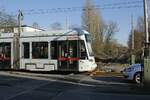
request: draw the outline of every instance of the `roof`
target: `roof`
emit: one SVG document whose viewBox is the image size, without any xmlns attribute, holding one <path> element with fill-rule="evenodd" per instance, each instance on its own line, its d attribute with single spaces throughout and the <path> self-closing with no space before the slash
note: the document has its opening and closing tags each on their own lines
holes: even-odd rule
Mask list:
<svg viewBox="0 0 150 100">
<path fill-rule="evenodd" d="M 23 32 L 19 35 L 22 37 L 35 36 L 53 36 L 68 35 L 76 35 L 89 34 L 87 31 L 83 30 L 69 29 L 71 30 L 56 30 L 46 31 L 32 32 Z M 17 33 L 0 33 L 0 37 L 9 37 L 9 35 L 14 36 L 12 35 Z"/>
<path fill-rule="evenodd" d="M 23 25 L 20 27 L 28 27 L 36 29 L 43 31 L 46 31 L 44 29 L 38 28 L 31 26 L 27 25 Z M 0 29 L 7 28 L 16 28 L 20 26 L 16 25 L 14 26 L 4 26 L 0 27 Z"/>
<path fill-rule="evenodd" d="M 46 31 L 32 32 L 25 32 L 21 33 L 21 36 L 52 36 L 63 35 L 67 35 L 65 34 L 71 35 L 78 34 L 77 31 L 73 30 L 54 30 L 50 31 Z"/>
</svg>

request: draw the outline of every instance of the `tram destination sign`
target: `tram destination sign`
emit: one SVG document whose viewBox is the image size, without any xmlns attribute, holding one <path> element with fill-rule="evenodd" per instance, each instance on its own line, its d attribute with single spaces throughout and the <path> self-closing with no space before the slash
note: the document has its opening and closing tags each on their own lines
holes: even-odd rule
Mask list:
<svg viewBox="0 0 150 100">
<path fill-rule="evenodd" d="M 79 40 L 79 37 L 77 36 L 67 36 L 67 40 Z"/>
</svg>

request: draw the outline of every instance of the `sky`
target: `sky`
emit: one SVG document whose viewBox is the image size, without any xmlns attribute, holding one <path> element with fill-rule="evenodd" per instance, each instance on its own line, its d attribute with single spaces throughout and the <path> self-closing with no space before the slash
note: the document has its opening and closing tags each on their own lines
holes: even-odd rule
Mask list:
<svg viewBox="0 0 150 100">
<path fill-rule="evenodd" d="M 129 8 L 131 7 L 126 8 L 116 9 L 107 9 L 103 6 L 106 5 L 111 4 L 111 6 L 117 6 L 114 4 L 119 3 L 124 3 L 137 1 L 144 1 L 142 0 L 93 0 L 93 4 L 96 5 L 100 5 L 100 7 L 104 7 L 104 9 L 100 9 L 100 13 L 104 21 L 107 23 L 110 21 L 116 22 L 119 30 L 116 33 L 114 37 L 120 44 L 127 45 L 127 43 L 130 31 L 131 31 L 131 15 L 133 15 L 134 20 L 134 27 L 136 27 L 136 23 L 139 16 L 143 16 L 143 8 L 141 7 Z M 12 14 L 16 14 L 19 9 L 24 10 L 22 11 L 33 10 L 43 9 L 62 8 L 82 7 L 85 5 L 85 0 L 0 0 L 0 10 L 4 10 L 7 13 Z M 76 25 L 81 26 L 81 19 L 82 11 L 80 10 L 76 10 L 78 11 L 66 12 L 62 12 L 43 14 L 25 14 L 24 17 L 23 24 L 30 25 L 31 25 L 35 22 L 37 22 L 41 28 L 48 29 L 49 29 L 51 24 L 57 22 L 61 23 L 64 27 L 66 24 L 66 20 L 69 25 Z M 142 2 L 138 2 L 140 3 L 133 4 L 131 5 L 136 5 L 143 6 Z M 148 0 L 148 7 L 150 4 L 150 0 Z M 148 10 L 150 9 L 149 7 Z"/>
</svg>

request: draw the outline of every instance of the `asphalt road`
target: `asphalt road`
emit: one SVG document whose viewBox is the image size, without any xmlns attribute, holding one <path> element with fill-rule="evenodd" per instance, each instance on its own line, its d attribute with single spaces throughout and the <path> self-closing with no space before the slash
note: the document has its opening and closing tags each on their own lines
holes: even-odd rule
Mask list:
<svg viewBox="0 0 150 100">
<path fill-rule="evenodd" d="M 121 80 L 116 77 L 110 78 L 99 77 L 95 77 L 92 79 L 99 80 L 103 83 L 99 84 L 91 84 L 83 81 L 88 78 L 84 76 L 80 76 L 79 80 L 69 80 L 69 79 L 65 81 L 65 80 L 52 79 L 47 77 L 45 78 L 32 77 L 28 76 L 24 77 L 17 76 L 3 75 L 0 74 L 0 100 L 150 100 L 150 94 L 148 93 L 144 93 L 140 92 L 136 93 L 133 91 L 132 90 L 131 85 L 132 87 L 134 83 L 128 84 L 128 82 L 124 81 L 124 79 Z M 102 82 L 105 81 L 106 83 L 110 83 L 111 84 L 106 84 Z M 75 77 L 77 76 L 72 76 Z M 121 84 L 124 83 L 126 84 Z M 131 88 L 131 92 L 130 90 Z"/>
</svg>

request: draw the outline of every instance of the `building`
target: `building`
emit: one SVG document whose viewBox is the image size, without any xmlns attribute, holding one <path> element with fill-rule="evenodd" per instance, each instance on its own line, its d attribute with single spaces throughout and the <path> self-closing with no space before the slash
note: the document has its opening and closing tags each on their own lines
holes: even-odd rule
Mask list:
<svg viewBox="0 0 150 100">
<path fill-rule="evenodd" d="M 5 33 L 18 33 L 18 26 L 9 26 L 5 27 L 0 27 L 0 32 Z M 26 25 L 22 25 L 21 28 L 21 32 L 34 32 L 45 31 L 45 30 L 38 28 L 37 28 L 30 26 Z"/>
</svg>

